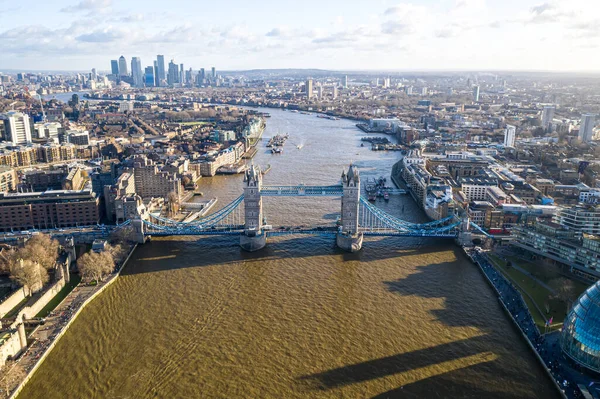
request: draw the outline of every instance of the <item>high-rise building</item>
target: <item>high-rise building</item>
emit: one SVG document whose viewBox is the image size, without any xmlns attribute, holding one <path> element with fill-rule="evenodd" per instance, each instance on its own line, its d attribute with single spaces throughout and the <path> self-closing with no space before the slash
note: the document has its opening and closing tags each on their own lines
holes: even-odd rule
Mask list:
<svg viewBox="0 0 600 399">
<path fill-rule="evenodd" d="M 332 94 L 332 98 L 335 99 L 338 97 L 338 88 L 337 86 L 333 86 Z"/>
<path fill-rule="evenodd" d="M 119 61 L 119 76 L 126 76 L 130 75 L 128 73 L 127 63 L 126 60 L 124 56 L 120 56 Z"/>
<path fill-rule="evenodd" d="M 346 74 L 342 79 L 342 87 L 344 88 L 348 88 L 348 77 Z"/>
<path fill-rule="evenodd" d="M 158 65 L 157 61 L 154 61 L 153 64 L 154 74 L 155 86 L 160 86 L 160 82 L 158 69 Z"/>
<path fill-rule="evenodd" d="M 179 75 L 179 84 L 180 82 L 183 86 L 185 83 L 184 65 L 185 64 L 180 64 Z"/>
<path fill-rule="evenodd" d="M 516 127 L 512 125 L 507 125 L 505 130 L 504 137 L 504 146 L 507 147 L 514 147 L 515 140 L 516 134 Z"/>
<path fill-rule="evenodd" d="M 544 106 L 542 113 L 541 122 L 541 126 L 546 130 L 550 130 L 552 126 L 552 122 L 554 118 L 555 108 L 554 106 Z"/>
<path fill-rule="evenodd" d="M 318 100 L 322 100 L 323 94 L 323 88 L 320 84 L 317 88 L 317 96 Z"/>
<path fill-rule="evenodd" d="M 212 67 L 212 77 L 213 81 L 216 80 L 217 76 L 216 69 L 215 67 Z"/>
<path fill-rule="evenodd" d="M 205 68 L 201 68 L 200 73 L 201 84 L 204 84 L 206 80 L 206 77 Z"/>
<path fill-rule="evenodd" d="M 149 66 L 145 68 L 144 82 L 146 87 L 151 87 L 155 86 L 155 81 L 154 68 L 153 66 Z"/>
<path fill-rule="evenodd" d="M 97 79 L 97 72 L 95 68 L 92 68 L 91 73 L 91 79 L 94 81 L 98 80 Z"/>
<path fill-rule="evenodd" d="M 30 119 L 28 115 L 23 113 L 12 111 L 9 112 L 0 116 L 0 121 L 3 125 L 3 131 L 4 139 L 10 142 L 14 145 L 26 144 L 32 142 Z"/>
<path fill-rule="evenodd" d="M 156 82 L 156 86 L 161 86 L 166 79 L 165 70 L 165 66 L 164 55 L 157 55 L 157 67 Z"/>
<path fill-rule="evenodd" d="M 133 82 L 135 87 L 144 87 L 144 79 L 142 70 L 141 59 L 138 57 L 132 57 L 131 65 L 132 75 Z"/>
<path fill-rule="evenodd" d="M 310 78 L 306 80 L 305 86 L 305 90 L 307 98 L 307 99 L 311 99 L 313 94 L 313 80 Z"/>
<path fill-rule="evenodd" d="M 111 60 L 111 71 L 112 75 L 119 76 L 119 61 L 117 60 Z"/>
<path fill-rule="evenodd" d="M 596 115 L 592 114 L 583 114 L 581 120 L 579 133 L 578 138 L 585 142 L 589 142 L 593 140 L 593 131 L 595 120 Z"/>
<path fill-rule="evenodd" d="M 193 86 L 194 81 L 193 78 L 193 72 L 191 67 L 190 69 L 185 72 L 185 81 L 188 86 Z"/>
<path fill-rule="evenodd" d="M 174 63 L 174 60 L 170 60 L 172 61 L 169 63 L 167 79 L 167 84 L 171 86 L 176 84 L 177 82 L 178 84 L 179 72 L 177 64 Z"/>
<path fill-rule="evenodd" d="M 473 101 L 478 102 L 479 102 L 480 96 L 480 87 L 481 86 L 477 85 L 473 87 Z"/>
</svg>

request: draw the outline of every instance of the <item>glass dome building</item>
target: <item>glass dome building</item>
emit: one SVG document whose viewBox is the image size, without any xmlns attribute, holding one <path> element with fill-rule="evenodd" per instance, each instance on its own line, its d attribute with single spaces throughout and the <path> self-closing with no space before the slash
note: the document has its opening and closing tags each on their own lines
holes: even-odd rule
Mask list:
<svg viewBox="0 0 600 399">
<path fill-rule="evenodd" d="M 593 371 L 600 373 L 600 280 L 581 295 L 565 319 L 562 331 L 561 344 L 562 349 L 565 354 L 579 364 Z"/>
</svg>

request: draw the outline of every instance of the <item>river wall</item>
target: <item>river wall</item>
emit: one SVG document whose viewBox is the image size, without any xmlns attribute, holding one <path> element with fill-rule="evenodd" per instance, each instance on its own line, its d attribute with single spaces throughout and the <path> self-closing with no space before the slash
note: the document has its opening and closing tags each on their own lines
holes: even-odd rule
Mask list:
<svg viewBox="0 0 600 399">
<path fill-rule="evenodd" d="M 16 399 L 24 387 L 34 374 L 37 369 L 41 366 L 46 358 L 51 352 L 59 341 L 86 306 L 90 303 L 108 287 L 117 280 L 121 272 L 128 262 L 137 247 L 136 243 L 117 272 L 101 287 L 97 291 L 84 301 L 74 314 L 72 317 L 56 336 L 53 342 L 48 347 L 46 351 L 42 354 L 37 362 L 25 378 L 13 392 L 9 398 L 12 399 Z"/>
</svg>

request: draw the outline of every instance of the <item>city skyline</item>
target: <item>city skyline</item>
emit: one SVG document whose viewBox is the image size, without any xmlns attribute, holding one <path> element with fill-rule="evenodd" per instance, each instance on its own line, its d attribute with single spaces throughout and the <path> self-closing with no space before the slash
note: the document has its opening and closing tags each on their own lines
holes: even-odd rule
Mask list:
<svg viewBox="0 0 600 399">
<path fill-rule="evenodd" d="M 432 0 L 416 3 L 383 1 L 354 3 L 351 7 L 339 0 L 320 3 L 308 0 L 300 10 L 270 1 L 262 1 L 248 4 L 235 0 L 213 7 L 200 4 L 172 5 L 166 13 L 147 11 L 161 9 L 158 1 L 62 0 L 46 5 L 26 0 L 17 5 L 0 0 L 0 14 L 4 22 L 0 32 L 0 52 L 6 55 L 0 63 L 0 69 L 31 70 L 110 70 L 110 60 L 122 54 L 129 60 L 134 56 L 141 58 L 144 64 L 159 53 L 196 68 L 218 64 L 220 70 L 307 68 L 338 70 L 510 70 L 589 71 L 600 68 L 600 58 L 593 50 L 600 46 L 600 30 L 593 17 L 599 6 L 589 0 L 576 0 L 567 6 L 559 2 L 509 1 L 497 4 L 484 0 Z M 106 54 L 112 54 L 107 63 Z"/>
</svg>

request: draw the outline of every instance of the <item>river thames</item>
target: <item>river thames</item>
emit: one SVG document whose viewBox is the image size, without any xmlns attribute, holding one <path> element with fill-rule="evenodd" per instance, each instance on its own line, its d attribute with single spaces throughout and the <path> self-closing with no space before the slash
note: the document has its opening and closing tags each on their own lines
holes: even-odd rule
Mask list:
<svg viewBox="0 0 600 399">
<path fill-rule="evenodd" d="M 451 241 L 398 238 L 365 239 L 363 250 L 353 255 L 338 250 L 333 239 L 299 236 L 270 239 L 265 249 L 256 253 L 243 253 L 235 237 L 178 237 L 158 239 L 139 247 L 117 281 L 83 311 L 23 391 L 19 398 L 298 398 L 302 397 L 339 398 L 391 397 L 414 398 L 557 398 L 550 382 L 503 311 L 494 293 L 480 273 Z M 350 120 L 333 121 L 281 110 L 271 110 L 264 139 L 281 132 L 291 134 L 282 156 L 269 154 L 263 141 L 253 162 L 272 169 L 264 178 L 265 184 L 336 184 L 351 161 L 359 168 L 363 183 L 367 177 L 388 177 L 400 153 L 371 152 L 368 145 L 360 148 L 362 133 Z M 265 198 L 266 222 L 273 225 L 334 225 L 341 206 L 339 198 Z M 242 176 L 221 176 L 200 179 L 200 190 L 208 197 L 217 196 L 221 207 L 242 194 Z M 392 196 L 389 202 L 377 201 L 385 211 L 413 222 L 426 220 L 410 196 Z"/>
</svg>

